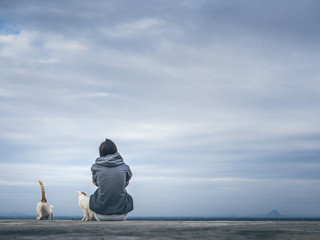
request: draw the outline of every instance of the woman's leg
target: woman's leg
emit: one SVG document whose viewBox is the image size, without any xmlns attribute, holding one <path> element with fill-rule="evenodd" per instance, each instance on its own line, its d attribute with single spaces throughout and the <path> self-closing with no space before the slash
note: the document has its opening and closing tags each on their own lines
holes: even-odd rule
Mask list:
<svg viewBox="0 0 320 240">
<path fill-rule="evenodd" d="M 95 217 L 97 221 L 125 221 L 127 217 L 127 214 L 119 215 L 104 215 L 95 213 Z"/>
</svg>

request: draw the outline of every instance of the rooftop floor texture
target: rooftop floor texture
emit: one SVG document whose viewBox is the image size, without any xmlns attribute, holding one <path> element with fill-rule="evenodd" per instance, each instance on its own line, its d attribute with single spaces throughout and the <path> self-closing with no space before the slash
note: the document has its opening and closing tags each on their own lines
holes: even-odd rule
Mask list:
<svg viewBox="0 0 320 240">
<path fill-rule="evenodd" d="M 215 240 L 236 239 L 257 240 L 257 239 L 306 240 L 320 240 L 320 221 L 135 221 L 113 222 L 86 222 L 71 220 L 36 221 L 34 220 L 0 220 L 0 239 L 35 239 L 39 240 L 46 239 L 94 239 L 98 240 L 107 239 L 200 239 L 217 239 Z"/>
</svg>

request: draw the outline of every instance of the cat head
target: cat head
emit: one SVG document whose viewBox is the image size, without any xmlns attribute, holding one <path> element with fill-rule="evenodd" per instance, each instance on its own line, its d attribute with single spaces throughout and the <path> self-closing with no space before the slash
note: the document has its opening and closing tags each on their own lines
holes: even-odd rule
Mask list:
<svg viewBox="0 0 320 240">
<path fill-rule="evenodd" d="M 78 192 L 78 196 L 82 196 L 80 195 L 86 196 L 86 193 L 84 192 L 76 191 Z"/>
</svg>

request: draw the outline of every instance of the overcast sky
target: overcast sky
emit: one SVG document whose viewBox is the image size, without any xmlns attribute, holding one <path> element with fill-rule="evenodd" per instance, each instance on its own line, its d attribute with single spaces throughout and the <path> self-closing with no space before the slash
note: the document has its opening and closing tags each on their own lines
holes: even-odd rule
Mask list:
<svg viewBox="0 0 320 240">
<path fill-rule="evenodd" d="M 98 147 L 105 138 L 114 139 L 120 153 L 133 172 L 133 177 L 127 189 L 134 199 L 135 208 L 130 216 L 211 216 L 264 214 L 274 209 L 285 215 L 320 216 L 320 57 L 320 2 L 316 0 L 268 0 L 264 1 L 248 0 L 169 0 L 47 1 L 0 0 L 0 212 L 20 212 L 35 215 L 35 207 L 41 197 L 38 179 L 44 182 L 48 201 L 54 206 L 54 215 L 82 215 L 77 200 L 77 189 L 91 195 L 96 189 L 91 182 L 91 167 L 98 155 Z"/>
</svg>

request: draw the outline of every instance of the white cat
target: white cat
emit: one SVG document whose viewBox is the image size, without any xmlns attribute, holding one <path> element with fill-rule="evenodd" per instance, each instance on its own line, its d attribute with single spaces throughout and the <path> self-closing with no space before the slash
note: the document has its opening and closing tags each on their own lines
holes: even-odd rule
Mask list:
<svg viewBox="0 0 320 240">
<path fill-rule="evenodd" d="M 36 209 L 37 215 L 36 220 L 48 220 L 50 215 L 51 220 L 53 220 L 53 206 L 48 204 L 47 200 L 46 200 L 44 187 L 43 183 L 39 180 L 38 181 L 39 183 L 41 188 L 42 198 L 37 205 Z"/>
<path fill-rule="evenodd" d="M 82 209 L 84 213 L 84 217 L 83 217 L 82 221 L 95 221 L 95 215 L 93 211 L 89 209 L 89 199 L 86 195 L 86 193 L 78 191 L 79 203 L 80 208 Z"/>
</svg>

